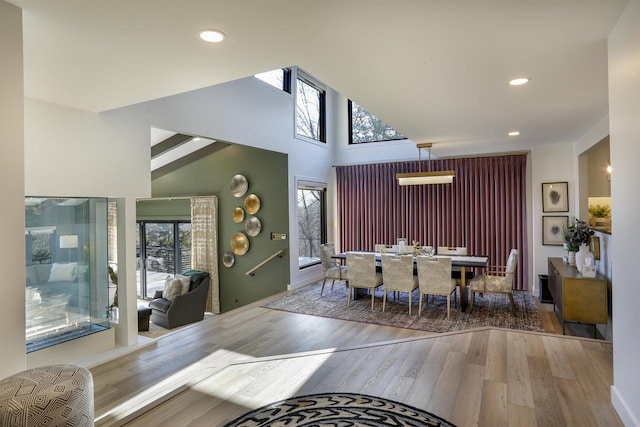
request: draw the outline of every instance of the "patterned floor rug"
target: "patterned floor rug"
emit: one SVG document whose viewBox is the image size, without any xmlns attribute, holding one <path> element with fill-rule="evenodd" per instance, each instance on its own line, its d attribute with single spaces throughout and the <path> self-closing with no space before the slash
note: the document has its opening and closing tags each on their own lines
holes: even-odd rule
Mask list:
<svg viewBox="0 0 640 427">
<path fill-rule="evenodd" d="M 540 332 L 544 331 L 534 296 L 526 291 L 513 291 L 516 308 L 514 312 L 506 295 L 493 294 L 477 295 L 473 311 L 463 313 L 452 305 L 450 320 L 447 319 L 446 298 L 437 296 L 432 300 L 430 295 L 428 305 L 423 305 L 422 314 L 418 317 L 418 290 L 414 291 L 413 296 L 412 314 L 408 315 L 408 294 L 402 294 L 395 303 L 392 294 L 388 294 L 385 312 L 381 312 L 383 292 L 378 290 L 375 295 L 374 310 L 371 312 L 369 296 L 352 301 L 350 307 L 346 308 L 347 290 L 344 282 L 336 282 L 333 292 L 329 284 L 325 286 L 324 295 L 320 295 L 321 281 L 288 294 L 262 306 L 267 308 L 310 315 L 420 330 L 439 333 L 482 327 L 496 327 Z"/>
<path fill-rule="evenodd" d="M 254 426 L 286 426 L 290 427 L 313 426 L 438 426 L 446 427 L 455 425 L 428 412 L 400 403 L 381 398 L 358 394 L 342 393 L 325 393 L 292 398 L 271 404 L 248 413 L 227 424 L 226 427 Z"/>
</svg>

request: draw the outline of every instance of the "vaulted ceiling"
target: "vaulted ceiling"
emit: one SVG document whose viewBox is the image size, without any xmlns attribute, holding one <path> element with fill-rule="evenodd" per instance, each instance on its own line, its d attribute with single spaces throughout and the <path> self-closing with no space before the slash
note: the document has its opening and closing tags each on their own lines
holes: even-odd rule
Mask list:
<svg viewBox="0 0 640 427">
<path fill-rule="evenodd" d="M 515 148 L 578 139 L 608 113 L 607 35 L 626 5 L 626 0 L 497 0 L 474 1 L 452 0 L 261 0 L 7 0 L 23 9 L 24 33 L 25 91 L 28 97 L 91 111 L 103 111 L 225 82 L 280 67 L 298 65 L 324 83 L 357 102 L 414 141 L 457 142 L 487 144 L 512 140 Z M 211 28 L 222 30 L 228 38 L 221 44 L 208 44 L 198 39 L 198 31 Z M 509 79 L 520 76 L 531 77 L 531 83 L 518 87 L 508 86 Z M 516 140 L 506 135 L 511 129 L 522 132 Z"/>
</svg>

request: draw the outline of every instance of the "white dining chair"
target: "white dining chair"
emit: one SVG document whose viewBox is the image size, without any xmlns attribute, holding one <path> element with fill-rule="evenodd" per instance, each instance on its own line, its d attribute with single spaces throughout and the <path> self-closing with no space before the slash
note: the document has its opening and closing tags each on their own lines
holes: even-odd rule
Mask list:
<svg viewBox="0 0 640 427">
<path fill-rule="evenodd" d="M 414 269 L 413 256 L 409 255 L 388 255 L 386 254 L 381 256 L 382 266 L 382 273 L 384 285 L 383 308 L 383 312 L 385 311 L 387 294 L 389 291 L 393 291 L 395 297 L 395 292 L 404 292 L 408 293 L 409 301 L 409 315 L 411 315 L 412 307 L 412 296 L 413 292 L 418 286 L 417 278 L 414 274 Z"/>
<path fill-rule="evenodd" d="M 437 255 L 446 255 L 453 256 L 457 255 L 459 256 L 468 255 L 468 251 L 466 247 L 459 247 L 441 246 L 437 246 Z M 452 271 L 451 277 L 456 279 L 458 285 L 460 284 L 461 276 L 461 267 L 452 267 L 451 271 Z M 466 271 L 466 280 L 470 280 L 473 276 L 473 272 Z"/>
<path fill-rule="evenodd" d="M 321 289 L 321 295 L 322 295 L 327 280 L 331 278 L 331 290 L 333 290 L 335 280 L 347 280 L 348 268 L 340 264 L 340 261 L 332 258 L 335 254 L 335 249 L 333 243 L 320 244 L 320 254 L 324 277 L 323 283 Z"/>
<path fill-rule="evenodd" d="M 376 261 L 374 253 L 347 252 L 346 257 L 349 270 L 348 276 L 349 280 L 349 288 L 347 303 L 347 307 L 349 307 L 352 293 L 357 289 L 366 289 L 370 291 L 371 295 L 371 309 L 373 312 L 374 304 L 375 289 L 383 284 L 383 280 L 382 273 L 376 271 Z"/>
<path fill-rule="evenodd" d="M 458 247 L 442 246 L 438 246 L 437 249 L 437 254 L 440 255 L 466 255 L 468 254 L 467 249 L 466 247 Z"/>
<path fill-rule="evenodd" d="M 420 292 L 419 316 L 421 312 L 424 296 L 427 296 L 427 305 L 428 303 L 428 295 L 439 295 L 447 297 L 447 320 L 450 316 L 450 301 L 452 293 L 454 297 L 454 303 L 457 307 L 456 280 L 451 277 L 451 258 L 443 257 L 442 258 L 434 257 L 418 256 L 416 259 Z"/>
</svg>

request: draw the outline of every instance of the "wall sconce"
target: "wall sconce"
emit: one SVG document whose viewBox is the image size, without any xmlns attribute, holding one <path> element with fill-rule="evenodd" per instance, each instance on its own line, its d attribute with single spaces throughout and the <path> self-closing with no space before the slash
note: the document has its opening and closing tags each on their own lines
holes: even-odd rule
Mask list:
<svg viewBox="0 0 640 427">
<path fill-rule="evenodd" d="M 608 165 L 606 169 L 608 181 L 610 182 L 611 181 L 611 177 L 612 169 L 611 165 Z"/>
</svg>

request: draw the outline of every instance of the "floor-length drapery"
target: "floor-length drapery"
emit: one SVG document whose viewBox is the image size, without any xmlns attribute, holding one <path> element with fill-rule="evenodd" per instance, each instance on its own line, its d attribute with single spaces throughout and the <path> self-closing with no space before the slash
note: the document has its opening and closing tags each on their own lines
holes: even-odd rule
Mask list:
<svg viewBox="0 0 640 427">
<path fill-rule="evenodd" d="M 491 265 L 504 265 L 512 248 L 520 249 L 521 259 L 514 284 L 515 289 L 528 289 L 528 266 L 526 196 L 526 167 L 527 155 L 502 156 L 432 160 L 432 170 L 455 170 L 456 175 L 452 184 L 399 186 L 394 174 L 418 171 L 418 161 L 408 162 L 369 164 L 336 167 L 340 250 L 373 250 L 376 243 L 395 244 L 397 238 L 404 237 L 410 242 L 417 239 L 422 245 L 467 247 L 470 254 L 489 255 Z"/>
<path fill-rule="evenodd" d="M 191 198 L 192 253 L 191 264 L 191 269 L 210 272 L 210 283 L 208 299 L 207 300 L 206 311 L 220 314 L 219 283 L 217 256 L 217 196 L 208 196 L 206 197 L 195 197 Z"/>
</svg>

